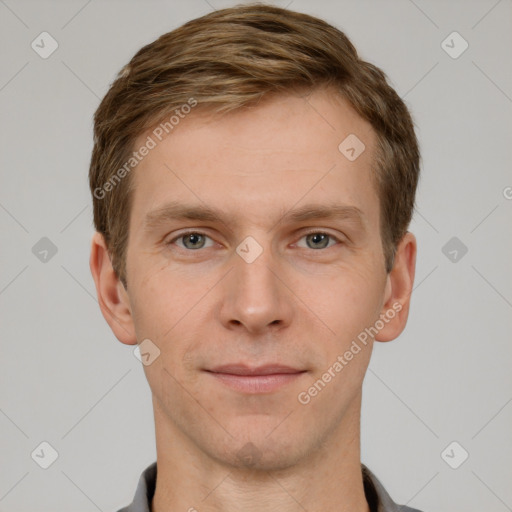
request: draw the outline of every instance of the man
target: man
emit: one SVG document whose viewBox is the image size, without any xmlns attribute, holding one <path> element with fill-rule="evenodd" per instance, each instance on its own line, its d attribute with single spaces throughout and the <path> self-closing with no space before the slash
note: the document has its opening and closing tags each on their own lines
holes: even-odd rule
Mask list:
<svg viewBox="0 0 512 512">
<path fill-rule="evenodd" d="M 95 226 L 90 263 L 102 312 L 118 340 L 130 346 L 139 343 L 144 370 L 152 391 L 158 460 L 143 472 L 132 504 L 123 512 L 206 511 L 393 511 L 400 510 L 360 458 L 361 389 L 374 342 L 396 339 L 406 325 L 415 270 L 416 240 L 407 230 L 412 214 L 419 171 L 418 145 L 409 111 L 378 68 L 359 59 L 353 46 L 343 33 L 317 18 L 271 6 L 248 5 L 218 11 L 187 23 L 141 49 L 123 69 L 95 113 L 95 139 L 90 171 Z"/>
</svg>

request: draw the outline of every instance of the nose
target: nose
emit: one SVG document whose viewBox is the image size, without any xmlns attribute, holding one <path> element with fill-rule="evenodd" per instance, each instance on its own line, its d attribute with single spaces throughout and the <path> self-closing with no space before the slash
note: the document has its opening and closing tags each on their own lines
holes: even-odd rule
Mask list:
<svg viewBox="0 0 512 512">
<path fill-rule="evenodd" d="M 224 284 L 220 314 L 221 321 L 227 329 L 245 329 L 248 333 L 255 334 L 262 333 L 269 329 L 282 329 L 290 324 L 293 314 L 293 295 L 286 285 L 286 277 L 276 258 L 275 259 L 270 248 L 266 247 L 254 260 L 245 257 L 242 252 L 233 254 L 233 263 L 234 267 L 225 280 Z"/>
</svg>

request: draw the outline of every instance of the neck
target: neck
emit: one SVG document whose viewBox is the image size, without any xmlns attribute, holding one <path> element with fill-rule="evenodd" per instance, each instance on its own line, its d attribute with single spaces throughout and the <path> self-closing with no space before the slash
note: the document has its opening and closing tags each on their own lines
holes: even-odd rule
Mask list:
<svg viewBox="0 0 512 512">
<path fill-rule="evenodd" d="M 264 467 L 257 465 L 251 468 L 230 464 L 203 451 L 165 415 L 154 398 L 154 405 L 157 453 L 157 479 L 155 492 L 151 505 L 151 512 L 166 512 L 170 510 L 179 510 L 193 512 L 225 512 L 278 510 L 282 512 L 302 512 L 306 510 L 322 510 L 326 512 L 370 512 L 364 493 L 360 459 L 360 395 L 355 403 L 351 404 L 339 425 L 323 439 L 319 440 L 307 456 L 291 467 Z"/>
</svg>

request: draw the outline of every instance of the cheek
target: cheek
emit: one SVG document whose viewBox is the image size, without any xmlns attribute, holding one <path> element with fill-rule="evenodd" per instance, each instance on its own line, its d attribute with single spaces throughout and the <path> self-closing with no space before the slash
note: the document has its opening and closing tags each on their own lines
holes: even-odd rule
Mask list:
<svg viewBox="0 0 512 512">
<path fill-rule="evenodd" d="M 329 320 L 332 329 L 336 332 L 340 341 L 345 341 L 359 332 L 378 317 L 381 306 L 383 290 L 381 283 L 381 276 L 369 268 L 350 269 L 340 269 L 335 277 L 331 277 L 326 283 L 325 292 L 311 295 L 311 300 L 316 301 L 325 318 Z"/>
<path fill-rule="evenodd" d="M 306 397 L 311 399 L 312 411 L 316 411 L 320 415 L 325 414 L 325 404 L 333 404 L 333 414 L 341 414 L 341 409 L 347 406 L 349 397 L 355 397 L 358 393 L 370 360 L 373 342 L 372 338 L 366 334 L 365 329 L 373 324 L 379 315 L 381 298 L 377 277 L 368 272 L 342 274 L 337 280 L 331 280 L 328 290 L 322 297 L 317 296 L 315 305 L 321 313 L 319 315 L 336 334 L 324 337 L 322 346 L 316 346 L 316 352 L 322 354 L 318 364 L 314 367 L 310 388 L 304 390 Z"/>
<path fill-rule="evenodd" d="M 160 336 L 169 329 L 178 321 L 179 317 L 185 314 L 186 303 L 193 294 L 194 285 L 188 282 L 185 289 L 184 283 L 177 270 L 169 267 L 169 263 L 150 253 L 141 252 L 130 261 L 131 265 L 132 286 L 130 295 L 136 328 L 144 337 Z"/>
<path fill-rule="evenodd" d="M 161 352 L 161 361 L 167 369 L 177 376 L 188 370 L 187 361 L 188 354 L 198 340 L 204 343 L 204 328 L 201 332 L 201 323 L 208 319 L 211 313 L 208 309 L 210 302 L 204 296 L 206 291 L 213 287 L 218 280 L 215 275 L 197 275 L 192 279 L 188 273 L 185 277 L 179 270 L 170 268 L 168 264 L 163 265 L 160 263 L 139 277 L 138 288 L 131 290 L 135 298 L 132 302 L 132 313 L 137 337 L 140 341 L 147 338 L 155 343 Z"/>
</svg>

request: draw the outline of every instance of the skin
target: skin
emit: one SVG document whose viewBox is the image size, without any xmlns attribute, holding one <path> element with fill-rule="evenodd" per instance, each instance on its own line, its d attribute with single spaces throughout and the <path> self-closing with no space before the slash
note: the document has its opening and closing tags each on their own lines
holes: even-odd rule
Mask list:
<svg viewBox="0 0 512 512">
<path fill-rule="evenodd" d="M 148 338 L 160 349 L 160 356 L 144 370 L 153 394 L 158 475 L 152 510 L 245 511 L 279 510 L 285 512 L 309 510 L 368 512 L 360 465 L 360 423 L 362 382 L 370 359 L 373 339 L 305 406 L 296 399 L 326 372 L 365 327 L 371 326 L 397 302 L 403 307 L 374 338 L 383 342 L 396 338 L 406 326 L 415 267 L 416 239 L 407 232 L 398 247 L 392 272 L 386 274 L 380 232 L 379 202 L 370 171 L 376 138 L 372 128 L 343 100 L 320 88 L 307 98 L 289 95 L 270 98 L 253 108 L 234 111 L 221 117 L 195 109 L 143 159 L 134 172 L 135 193 L 127 252 L 127 292 L 114 273 L 102 235 L 96 233 L 92 241 L 90 265 L 103 315 L 118 339 L 129 346 Z M 308 371 L 271 394 L 244 394 L 227 387 L 203 369 L 241 361 L 253 366 L 276 362 Z M 170 201 L 211 207 L 225 211 L 225 222 L 170 219 L 151 230 L 145 229 L 145 215 Z M 362 225 L 350 219 L 312 219 L 300 222 L 280 221 L 282 214 L 309 203 L 354 205 L 362 212 Z M 338 150 L 338 144 L 353 132 L 367 147 L 353 163 Z M 264 251 L 250 264 L 240 257 L 235 248 L 248 236 L 253 237 Z M 207 238 L 176 238 L 190 227 Z M 314 233 L 333 235 L 323 243 Z M 252 453 L 252 462 L 239 457 L 245 451 Z"/>
</svg>

